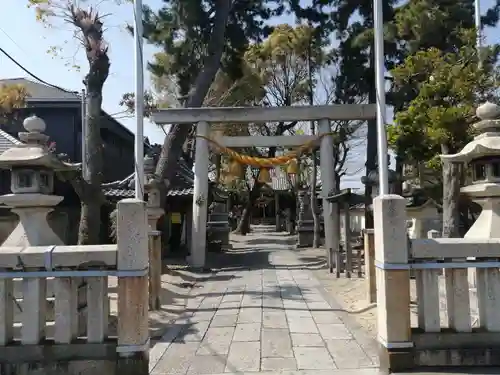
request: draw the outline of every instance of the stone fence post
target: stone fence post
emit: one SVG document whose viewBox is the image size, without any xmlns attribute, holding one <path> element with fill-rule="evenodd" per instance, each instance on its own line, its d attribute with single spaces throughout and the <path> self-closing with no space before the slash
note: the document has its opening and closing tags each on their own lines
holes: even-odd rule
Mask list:
<svg viewBox="0 0 500 375">
<path fill-rule="evenodd" d="M 140 276 L 130 276 L 118 277 L 118 345 L 117 374 L 124 375 L 148 375 L 149 349 L 148 308 L 148 228 L 145 202 L 137 199 L 124 199 L 117 203 L 117 246 L 118 250 L 117 261 L 117 268 L 120 273 L 131 272 L 140 274 Z"/>
<path fill-rule="evenodd" d="M 363 233 L 364 235 L 364 252 L 365 274 L 365 279 L 367 290 L 367 298 L 369 303 L 374 303 L 377 301 L 376 292 L 376 277 L 375 266 L 374 243 L 374 229 L 364 229 Z"/>
<path fill-rule="evenodd" d="M 162 265 L 162 255 L 161 232 L 156 229 L 159 218 L 164 214 L 164 210 L 161 208 L 160 201 L 160 194 L 159 190 L 156 186 L 148 184 L 146 188 L 148 192 L 148 201 L 146 205 L 149 236 L 149 309 L 153 311 L 161 309 L 161 287 Z"/>
<path fill-rule="evenodd" d="M 381 365 L 393 371 L 400 371 L 412 366 L 413 362 L 412 353 L 410 314 L 410 276 L 408 264 L 408 243 L 406 229 L 406 201 L 403 197 L 396 195 L 382 195 L 374 199 L 374 232 L 377 297 L 378 340 L 381 347 L 380 354 Z"/>
</svg>

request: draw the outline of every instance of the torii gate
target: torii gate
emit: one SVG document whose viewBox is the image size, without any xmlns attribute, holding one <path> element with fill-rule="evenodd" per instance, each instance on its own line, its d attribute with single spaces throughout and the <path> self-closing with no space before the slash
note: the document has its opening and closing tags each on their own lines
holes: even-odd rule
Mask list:
<svg viewBox="0 0 500 375">
<path fill-rule="evenodd" d="M 344 104 L 340 105 L 274 107 L 236 107 L 218 108 L 214 107 L 169 109 L 159 110 L 153 113 L 152 120 L 159 125 L 175 124 L 196 125 L 196 133 L 197 137 L 194 170 L 195 177 L 194 186 L 192 225 L 191 256 L 189 261 L 192 266 L 204 268 L 206 259 L 207 204 L 208 190 L 209 144 L 207 140 L 210 134 L 210 124 L 231 123 L 258 123 L 304 121 L 318 121 L 320 136 L 331 132 L 330 122 L 337 120 L 368 120 L 376 118 L 376 106 L 372 104 Z M 333 249 L 338 247 L 339 239 L 336 232 L 338 217 L 335 213 L 334 203 L 329 203 L 326 199 L 329 194 L 333 192 L 335 187 L 333 142 L 332 137 L 322 136 L 320 143 L 320 166 L 321 170 L 323 209 L 325 232 L 325 244 L 327 249 Z M 216 141 L 219 145 L 232 148 L 252 147 L 270 147 L 274 146 L 289 147 L 296 147 L 318 138 L 318 136 L 306 135 L 289 136 L 226 136 L 218 137 Z"/>
</svg>

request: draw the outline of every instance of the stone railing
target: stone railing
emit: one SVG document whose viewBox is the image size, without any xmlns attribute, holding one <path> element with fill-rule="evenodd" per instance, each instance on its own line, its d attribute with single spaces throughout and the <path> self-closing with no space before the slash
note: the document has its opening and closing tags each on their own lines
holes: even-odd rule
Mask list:
<svg viewBox="0 0 500 375">
<path fill-rule="evenodd" d="M 148 321 L 148 237 L 144 202 L 132 198 L 118 202 L 117 228 L 118 236 L 118 245 L 11 247 L 0 247 L 0 365 L 9 365 L 17 373 L 59 373 L 69 374 L 79 373 L 88 361 L 97 361 L 104 366 L 102 373 L 109 373 L 132 374 L 147 374 L 149 344 Z M 108 282 L 109 278 L 116 278 L 118 305 L 117 317 L 110 317 Z"/>
<path fill-rule="evenodd" d="M 375 264 L 377 276 L 377 289 L 379 342 L 385 348 L 382 362 L 394 371 L 417 366 L 463 366 L 498 365 L 500 345 L 500 239 L 454 239 L 436 238 L 407 240 L 405 224 L 405 200 L 401 197 L 390 195 L 374 199 L 375 215 Z M 478 284 L 476 293 L 470 292 L 467 275 L 470 270 L 477 271 Z M 410 272 L 415 273 L 415 284 L 410 278 Z M 411 300 L 416 300 L 418 306 L 414 310 Z"/>
<path fill-rule="evenodd" d="M 496 365 L 498 361 L 493 358 L 500 348 L 500 239 L 474 239 L 437 238 L 413 240 L 410 250 L 411 269 L 415 270 L 416 286 L 416 293 L 418 304 L 418 318 L 417 327 L 412 329 L 412 339 L 419 354 L 416 358 L 419 363 L 433 365 L 444 365 L 483 364 Z M 477 293 L 470 293 L 467 274 L 475 271 L 478 280 Z M 475 261 L 469 261 L 470 257 L 475 257 Z"/>
</svg>

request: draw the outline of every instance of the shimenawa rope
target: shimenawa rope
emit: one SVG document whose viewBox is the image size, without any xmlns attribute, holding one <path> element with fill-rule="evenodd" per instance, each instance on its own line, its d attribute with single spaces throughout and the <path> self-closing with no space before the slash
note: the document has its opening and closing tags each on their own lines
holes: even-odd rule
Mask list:
<svg viewBox="0 0 500 375">
<path fill-rule="evenodd" d="M 211 138 L 199 135 L 196 135 L 196 137 L 203 139 L 212 144 L 218 149 L 218 151 L 227 155 L 233 160 L 245 165 L 262 168 L 270 168 L 277 165 L 285 165 L 291 160 L 297 158 L 304 153 L 314 148 L 315 144 L 323 138 L 322 137 L 335 135 L 335 133 L 331 132 L 330 133 L 320 134 L 317 138 L 307 142 L 300 146 L 295 150 L 281 156 L 269 158 L 255 157 L 239 153 L 233 149 L 220 145 L 218 142 Z"/>
</svg>

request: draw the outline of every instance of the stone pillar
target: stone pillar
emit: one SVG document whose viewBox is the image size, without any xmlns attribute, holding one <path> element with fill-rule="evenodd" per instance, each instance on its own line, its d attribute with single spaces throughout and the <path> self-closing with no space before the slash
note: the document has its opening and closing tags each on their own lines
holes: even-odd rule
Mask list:
<svg viewBox="0 0 500 375">
<path fill-rule="evenodd" d="M 160 190 L 155 181 L 154 176 L 155 163 L 152 157 L 148 156 L 144 157 L 145 187 L 147 194 L 146 210 L 147 214 L 149 245 L 149 310 L 158 310 L 162 307 L 160 298 L 161 292 L 162 256 L 161 232 L 157 230 L 157 223 L 159 218 L 165 213 L 161 205 Z"/>
<path fill-rule="evenodd" d="M 403 197 L 396 195 L 382 195 L 375 198 L 373 203 L 374 213 L 375 255 L 376 272 L 377 316 L 378 339 L 381 347 L 380 358 L 382 368 L 387 368 L 394 373 L 413 368 L 413 343 L 411 339 L 410 308 L 410 274 L 408 264 L 408 242 L 406 230 L 406 201 Z"/>
<path fill-rule="evenodd" d="M 374 229 L 364 229 L 364 250 L 365 278 L 367 293 L 367 299 L 369 303 L 373 303 L 377 302 L 376 289 L 376 279 L 374 245 Z"/>
<path fill-rule="evenodd" d="M 117 350 L 115 374 L 127 375 L 131 374 L 144 375 L 148 374 L 149 354 L 149 344 L 148 311 L 147 307 L 148 299 L 148 276 L 118 277 L 118 304 L 117 338 L 118 348 L 125 348 L 124 352 Z M 124 199 L 117 203 L 117 269 L 122 272 L 142 270 L 148 268 L 148 230 L 146 220 L 146 209 L 144 201 L 136 199 Z"/>
<path fill-rule="evenodd" d="M 320 162 L 322 186 L 323 210 L 325 238 L 325 244 L 330 268 L 333 262 L 331 258 L 332 253 L 331 248 L 334 252 L 338 251 L 339 245 L 339 221 L 337 204 L 328 202 L 327 197 L 335 191 L 335 180 L 334 169 L 331 167 L 334 165 L 333 144 L 333 140 L 331 136 L 325 136 L 321 139 L 320 152 Z M 325 119 L 319 121 L 319 130 L 320 134 L 326 134 L 331 132 L 329 120 Z"/>
<path fill-rule="evenodd" d="M 275 231 L 277 232 L 281 232 L 281 227 L 280 212 L 279 197 L 279 193 L 275 191 L 274 193 L 275 207 Z"/>
<path fill-rule="evenodd" d="M 192 227 L 191 254 L 188 260 L 193 267 L 200 268 L 204 268 L 206 260 L 206 243 L 208 203 L 208 178 L 209 154 L 208 143 L 203 137 L 209 137 L 209 123 L 202 121 L 196 125 L 197 132 L 196 147 L 194 173 L 193 216 L 192 217 L 193 223 Z"/>
<path fill-rule="evenodd" d="M 187 210 L 186 213 L 186 220 L 187 240 L 187 244 L 186 244 L 188 251 L 188 253 L 191 253 L 192 249 L 192 242 L 191 244 L 192 238 L 192 227 L 193 223 L 192 216 L 192 210 Z"/>
<path fill-rule="evenodd" d="M 349 203 L 347 200 L 343 205 L 344 216 L 343 237 L 345 256 L 346 263 L 345 266 L 345 271 L 346 277 L 350 278 L 353 270 L 352 257 L 352 245 L 351 241 L 350 218 Z"/>
<path fill-rule="evenodd" d="M 289 208 L 288 207 L 285 211 L 286 223 L 286 232 L 291 233 L 293 232 L 291 216 L 291 209 Z"/>
<path fill-rule="evenodd" d="M 313 245 L 314 229 L 314 222 L 310 206 L 310 196 L 308 191 L 303 190 L 298 193 L 299 209 L 297 227 L 297 247 L 310 247 Z"/>
</svg>

